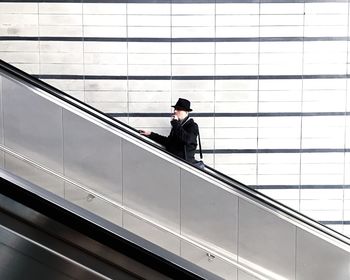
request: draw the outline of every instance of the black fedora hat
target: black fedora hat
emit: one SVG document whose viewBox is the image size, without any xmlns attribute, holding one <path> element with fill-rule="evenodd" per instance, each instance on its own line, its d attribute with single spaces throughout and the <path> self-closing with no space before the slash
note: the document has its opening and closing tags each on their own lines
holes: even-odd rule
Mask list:
<svg viewBox="0 0 350 280">
<path fill-rule="evenodd" d="M 193 110 L 190 108 L 191 104 L 189 100 L 181 98 L 179 98 L 175 105 L 171 106 L 172 107 L 173 107 L 178 110 L 188 111 L 189 112 Z"/>
</svg>

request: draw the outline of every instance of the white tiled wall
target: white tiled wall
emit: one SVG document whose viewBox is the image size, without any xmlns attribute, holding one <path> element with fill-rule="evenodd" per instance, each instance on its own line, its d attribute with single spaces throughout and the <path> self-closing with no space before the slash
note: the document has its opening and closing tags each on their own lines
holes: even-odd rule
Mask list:
<svg viewBox="0 0 350 280">
<path fill-rule="evenodd" d="M 149 129 L 165 134 L 169 132 L 169 119 L 163 115 L 171 112 L 171 106 L 180 97 L 191 99 L 195 118 L 200 127 L 206 163 L 249 185 L 258 186 L 260 191 L 319 220 L 337 222 L 331 226 L 350 235 L 350 226 L 339 224 L 343 221 L 350 221 L 350 90 L 348 86 L 348 64 L 349 5 L 347 1 L 264 1 L 260 3 L 241 1 L 204 1 L 198 4 L 187 1 L 141 1 L 134 3 L 115 1 L 88 3 L 73 0 L 65 3 L 31 2 L 0 2 L 0 58 L 32 74 L 45 75 L 45 81 L 107 113 L 114 113 L 134 127 Z M 163 113 L 158 116 L 151 113 Z"/>
</svg>

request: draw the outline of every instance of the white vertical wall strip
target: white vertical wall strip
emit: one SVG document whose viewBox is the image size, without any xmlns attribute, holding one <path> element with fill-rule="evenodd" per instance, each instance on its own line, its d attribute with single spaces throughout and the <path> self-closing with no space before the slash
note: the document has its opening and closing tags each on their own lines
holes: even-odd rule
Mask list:
<svg viewBox="0 0 350 280">
<path fill-rule="evenodd" d="M 300 135 L 299 143 L 299 147 L 300 151 L 302 149 L 303 141 L 302 142 L 303 136 L 303 124 L 304 119 L 302 115 L 300 118 L 300 131 L 299 135 Z M 299 166 L 298 171 L 299 181 L 299 185 L 300 187 L 302 185 L 302 180 L 301 176 L 302 172 L 302 153 L 300 153 L 299 156 Z M 301 99 L 300 97 L 301 105 L 300 103 L 301 108 L 300 109 L 302 113 L 304 110 L 304 105 L 303 101 L 304 97 L 304 78 L 301 82 Z M 298 206 L 297 210 L 301 212 L 302 204 L 301 206 L 302 194 L 301 188 L 299 187 L 298 196 Z M 305 57 L 304 53 L 305 49 L 305 43 L 303 40 L 302 49 L 302 72 L 304 76 L 304 67 Z M 303 38 L 305 35 L 305 23 L 306 5 L 304 2 L 303 9 L 304 7 L 303 26 Z"/>
</svg>

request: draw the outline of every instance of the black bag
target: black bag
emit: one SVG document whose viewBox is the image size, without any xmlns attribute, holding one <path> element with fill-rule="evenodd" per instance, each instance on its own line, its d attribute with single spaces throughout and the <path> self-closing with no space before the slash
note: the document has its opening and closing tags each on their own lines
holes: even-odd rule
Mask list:
<svg viewBox="0 0 350 280">
<path fill-rule="evenodd" d="M 203 169 L 205 168 L 205 165 L 202 159 L 203 159 L 201 144 L 200 135 L 198 130 L 199 149 L 200 153 L 200 159 L 202 160 L 197 161 L 196 159 L 195 163 L 193 163 L 194 166 L 198 168 Z"/>
<path fill-rule="evenodd" d="M 194 166 L 198 168 L 203 169 L 205 168 L 205 165 L 203 161 L 201 160 L 199 161 L 195 161 L 197 162 L 193 163 Z"/>
<path fill-rule="evenodd" d="M 205 165 L 202 159 L 203 159 L 202 151 L 201 147 L 201 143 L 199 131 L 198 129 L 198 139 L 199 143 L 200 159 L 202 160 L 197 161 L 196 159 L 194 163 L 191 164 L 198 168 L 203 169 L 205 168 Z M 186 146 L 184 146 L 184 150 L 185 160 L 187 160 L 186 150 Z M 187 121 L 183 124 L 181 125 L 184 125 Z"/>
</svg>

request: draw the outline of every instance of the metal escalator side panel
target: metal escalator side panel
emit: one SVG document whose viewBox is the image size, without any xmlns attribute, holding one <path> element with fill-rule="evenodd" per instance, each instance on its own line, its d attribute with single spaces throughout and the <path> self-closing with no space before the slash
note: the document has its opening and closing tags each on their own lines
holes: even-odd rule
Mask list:
<svg viewBox="0 0 350 280">
<path fill-rule="evenodd" d="M 65 176 L 78 181 L 84 185 L 92 188 L 120 204 L 122 200 L 122 139 L 110 131 L 102 128 L 67 110 L 63 110 L 63 126 L 64 128 L 63 143 L 64 148 L 63 152 Z"/>
<path fill-rule="evenodd" d="M 152 147 L 156 149 L 149 149 L 160 156 L 165 156 L 166 159 L 180 166 L 184 166 L 189 167 L 189 164 L 179 159 L 172 160 L 173 156 L 166 156 L 168 153 L 164 151 L 160 152 L 159 147 L 151 141 L 147 141 L 145 137 L 141 137 L 135 129 L 126 124 L 114 119 L 92 107 L 39 80 L 32 76 L 1 60 L 0 61 L 0 71 L 20 80 L 28 86 L 37 88 L 36 93 L 45 92 L 42 97 L 48 98 L 48 95 L 56 98 L 49 98 L 52 102 L 56 103 L 64 107 L 68 106 L 70 111 L 73 107 L 75 114 L 79 111 L 84 113 L 78 114 L 103 127 L 106 129 L 113 128 L 123 132 L 122 137 L 126 137 L 130 141 L 134 141 L 142 147 L 146 149 Z M 309 230 L 314 229 L 321 232 L 323 236 L 329 236 L 349 245 L 350 243 L 349 238 L 325 226 L 320 224 L 300 213 L 268 197 L 221 173 L 214 169 L 207 166 L 206 170 L 196 171 L 202 174 L 206 174 L 216 178 L 234 189 L 240 193 L 247 196 L 272 209 L 276 209 L 279 215 L 285 215 L 286 219 L 290 218 L 295 223 L 306 224 Z M 61 99 L 64 102 L 56 102 Z"/>
<path fill-rule="evenodd" d="M 4 142 L 8 148 L 15 150 L 20 153 L 31 158 L 45 166 L 62 174 L 63 170 L 62 164 L 63 158 L 62 152 L 63 150 L 63 132 L 62 117 L 63 109 L 56 104 L 38 95 L 35 90 L 31 90 L 19 83 L 3 76 L 2 81 L 2 87 L 3 89 L 2 96 L 4 131 Z"/>
<path fill-rule="evenodd" d="M 106 276 L 109 279 L 125 279 L 116 277 L 115 273 L 120 274 L 120 269 L 143 279 L 221 279 L 210 273 L 201 269 L 118 226 L 103 219 L 98 216 L 75 205 L 47 191 L 5 171 L 0 171 L 0 210 L 1 224 L 16 232 L 20 232 L 30 241 L 37 242 L 39 247 L 46 248 L 54 254 L 83 266 L 89 271 Z M 185 269 L 191 267 L 192 271 Z"/>
<path fill-rule="evenodd" d="M 2 96 L 2 82 L 3 78 L 0 74 L 0 144 L 4 145 L 4 130 L 3 126 L 4 124 L 3 118 L 3 113 Z M 0 149 L 0 168 L 3 168 L 4 166 L 4 154 Z"/>
<path fill-rule="evenodd" d="M 341 279 L 348 279 L 350 273 L 339 275 L 335 271 L 345 272 L 349 262 L 350 245 L 346 238 L 338 238 L 309 220 L 282 207 L 270 200 L 239 184 L 234 184 L 220 176 L 201 171 L 175 158 L 118 127 L 112 126 L 100 118 L 62 101 L 38 92 L 40 96 L 69 111 L 68 118 L 62 117 L 63 160 L 61 164 L 65 174 L 56 174 L 86 186 L 95 193 L 100 194 L 113 204 L 123 209 L 122 218 L 125 227 L 161 246 L 165 247 L 195 263 L 200 264 L 207 269 L 224 278 L 231 278 L 243 270 L 263 279 L 274 279 L 278 280 L 295 279 L 297 274 L 301 279 L 306 272 L 297 261 L 304 254 L 300 232 L 305 231 L 311 233 L 318 241 L 330 244 L 341 260 L 335 264 L 331 262 L 333 269 L 322 263 L 328 258 L 314 258 L 319 261 L 317 275 L 333 275 Z M 107 148 L 102 145 L 99 139 L 103 139 L 114 147 L 110 155 Z M 324 251 L 316 246 L 311 250 L 316 256 Z M 113 177 L 114 172 L 119 172 L 121 167 L 121 178 Z M 84 127 L 82 137 L 78 134 L 79 127 Z M 32 154 L 33 160 L 41 160 L 40 156 Z M 23 126 L 27 120 L 22 118 L 19 123 Z M 56 161 L 47 154 L 48 159 L 44 161 Z M 35 111 L 33 115 L 27 114 L 27 118 L 35 117 Z M 70 127 L 72 121 L 77 124 Z M 113 158 L 117 163 L 113 166 Z M 20 125 L 13 128 L 20 129 Z"/>
</svg>

